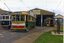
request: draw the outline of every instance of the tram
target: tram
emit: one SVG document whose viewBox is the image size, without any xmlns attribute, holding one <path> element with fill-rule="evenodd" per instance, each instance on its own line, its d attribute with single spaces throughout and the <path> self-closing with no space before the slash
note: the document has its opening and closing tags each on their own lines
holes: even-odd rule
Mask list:
<svg viewBox="0 0 64 43">
<path fill-rule="evenodd" d="M 21 30 L 30 31 L 28 30 L 35 27 L 35 17 L 30 15 L 28 12 L 23 11 L 21 14 L 15 13 L 16 14 L 12 14 L 12 21 L 11 26 L 11 30 L 15 30 L 16 31 Z"/>
<path fill-rule="evenodd" d="M 0 15 L 0 20 L 1 24 L 4 29 L 10 29 L 11 27 L 11 16 L 9 15 Z"/>
</svg>

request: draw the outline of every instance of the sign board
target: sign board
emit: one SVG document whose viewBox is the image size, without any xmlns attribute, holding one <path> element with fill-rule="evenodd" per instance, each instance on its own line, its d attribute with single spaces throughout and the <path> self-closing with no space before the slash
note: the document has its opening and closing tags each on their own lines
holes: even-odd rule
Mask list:
<svg viewBox="0 0 64 43">
<path fill-rule="evenodd" d="M 34 11 L 30 11 L 29 14 L 34 17 L 36 17 L 34 13 L 32 12 Z"/>
<path fill-rule="evenodd" d="M 28 12 L 26 11 L 22 11 L 22 14 L 28 14 Z"/>
<path fill-rule="evenodd" d="M 36 14 L 40 14 L 41 13 L 40 10 L 33 10 L 33 13 Z"/>
</svg>

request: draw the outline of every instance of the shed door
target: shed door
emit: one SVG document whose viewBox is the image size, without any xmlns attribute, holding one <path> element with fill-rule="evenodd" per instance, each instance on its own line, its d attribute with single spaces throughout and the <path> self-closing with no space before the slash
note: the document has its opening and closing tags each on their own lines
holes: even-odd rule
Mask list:
<svg viewBox="0 0 64 43">
<path fill-rule="evenodd" d="M 41 26 L 41 15 L 36 15 L 36 26 Z"/>
</svg>

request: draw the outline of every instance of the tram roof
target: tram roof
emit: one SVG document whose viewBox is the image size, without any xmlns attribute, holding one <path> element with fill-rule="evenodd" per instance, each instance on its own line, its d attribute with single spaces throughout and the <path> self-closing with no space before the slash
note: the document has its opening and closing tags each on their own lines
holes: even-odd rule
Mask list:
<svg viewBox="0 0 64 43">
<path fill-rule="evenodd" d="M 12 12 L 11 14 L 17 14 L 24 15 L 28 15 L 29 14 L 28 11 L 20 11 L 16 12 Z"/>
</svg>

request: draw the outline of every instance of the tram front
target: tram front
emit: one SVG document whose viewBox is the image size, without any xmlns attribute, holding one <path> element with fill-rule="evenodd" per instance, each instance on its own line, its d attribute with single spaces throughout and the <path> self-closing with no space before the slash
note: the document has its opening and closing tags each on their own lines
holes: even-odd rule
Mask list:
<svg viewBox="0 0 64 43">
<path fill-rule="evenodd" d="M 11 16 L 9 15 L 1 15 L 2 19 L 1 17 L 1 24 L 4 29 L 10 29 L 11 25 Z"/>
</svg>

